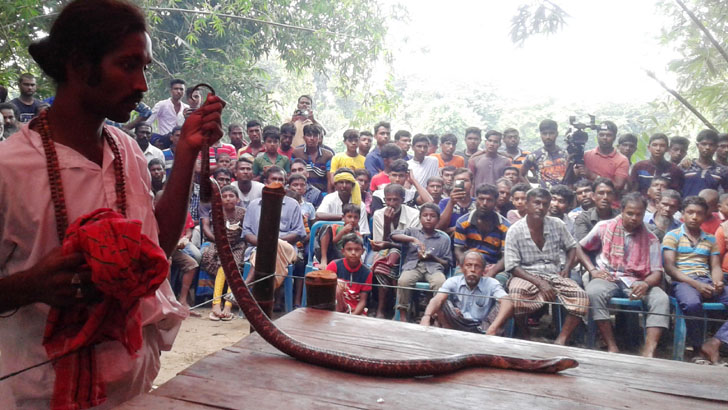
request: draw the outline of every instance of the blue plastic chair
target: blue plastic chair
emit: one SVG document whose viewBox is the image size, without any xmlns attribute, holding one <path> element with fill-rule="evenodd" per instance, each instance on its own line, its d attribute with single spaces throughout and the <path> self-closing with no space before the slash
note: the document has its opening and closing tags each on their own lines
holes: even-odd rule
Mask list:
<svg viewBox="0 0 728 410">
<path fill-rule="evenodd" d="M 671 305 L 675 311 L 675 325 L 673 349 L 673 360 L 678 360 L 682 361 L 684 358 L 687 330 L 686 321 L 677 301 L 675 297 L 670 297 L 670 301 Z M 702 304 L 703 310 L 703 338 L 704 340 L 707 333 L 708 322 L 707 320 L 709 311 L 728 311 L 725 305 L 721 303 L 713 303 L 707 302 Z"/>
<path fill-rule="evenodd" d="M 644 303 L 640 300 L 633 300 L 626 298 L 612 297 L 609 302 L 609 305 L 625 308 L 632 310 L 641 315 L 643 331 L 643 337 L 646 337 L 646 313 Z M 590 308 L 589 312 L 588 319 L 587 348 L 594 348 L 597 330 L 595 322 L 592 317 L 592 312 Z"/>
</svg>

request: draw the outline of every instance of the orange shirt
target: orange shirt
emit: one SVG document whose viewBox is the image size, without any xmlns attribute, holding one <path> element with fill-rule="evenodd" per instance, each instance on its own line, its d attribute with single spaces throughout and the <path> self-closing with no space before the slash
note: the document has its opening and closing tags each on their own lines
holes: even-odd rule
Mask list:
<svg viewBox="0 0 728 410">
<path fill-rule="evenodd" d="M 720 253 L 721 263 L 721 267 L 724 272 L 728 272 L 728 259 L 726 251 L 726 240 L 725 235 L 723 231 L 723 226 L 721 225 L 715 233 L 716 240 L 716 244 L 718 248 Z"/>
<path fill-rule="evenodd" d="M 437 158 L 439 163 L 439 167 L 442 168 L 446 166 L 453 166 L 457 168 L 465 168 L 465 161 L 463 157 L 458 155 L 453 155 L 453 157 L 450 161 L 446 162 L 442 159 L 441 153 L 436 153 L 429 156 Z"/>
</svg>

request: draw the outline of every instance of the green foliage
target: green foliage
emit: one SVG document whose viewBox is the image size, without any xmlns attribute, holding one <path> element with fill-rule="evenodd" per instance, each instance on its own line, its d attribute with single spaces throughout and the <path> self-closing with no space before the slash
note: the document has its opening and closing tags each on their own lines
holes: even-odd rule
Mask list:
<svg viewBox="0 0 728 410">
<path fill-rule="evenodd" d="M 563 29 L 569 16 L 564 9 L 548 0 L 536 0 L 526 4 L 519 5 L 518 12 L 511 20 L 511 30 L 510 34 L 512 42 L 520 46 L 524 44 L 525 40 L 535 34 L 547 35 L 556 33 Z"/>
</svg>

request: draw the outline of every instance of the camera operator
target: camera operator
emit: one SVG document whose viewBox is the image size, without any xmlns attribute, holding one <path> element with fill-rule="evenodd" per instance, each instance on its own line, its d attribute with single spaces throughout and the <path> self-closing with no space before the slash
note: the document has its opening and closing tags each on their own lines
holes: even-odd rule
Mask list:
<svg viewBox="0 0 728 410">
<path fill-rule="evenodd" d="M 301 95 L 297 101 L 297 109 L 295 110 L 290 122 L 294 124 L 296 128 L 296 132 L 291 145 L 295 148 L 306 144 L 303 137 L 303 127 L 310 124 L 317 124 L 321 126 L 314 118 L 312 107 L 313 100 L 311 96 L 307 95 Z"/>
<path fill-rule="evenodd" d="M 611 121 L 605 121 L 599 124 L 597 137 L 598 147 L 584 153 L 584 165 L 577 165 L 574 167 L 584 167 L 582 175 L 593 181 L 598 177 L 603 177 L 611 180 L 614 184 L 617 192 L 621 192 L 624 188 L 629 177 L 629 162 L 627 158 L 616 150 L 614 146 L 614 142 L 617 134 L 617 126 Z"/>
</svg>

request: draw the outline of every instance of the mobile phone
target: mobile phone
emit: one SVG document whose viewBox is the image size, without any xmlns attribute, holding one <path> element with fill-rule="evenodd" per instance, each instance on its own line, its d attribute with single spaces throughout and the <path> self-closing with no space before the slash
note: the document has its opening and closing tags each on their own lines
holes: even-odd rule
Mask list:
<svg viewBox="0 0 728 410">
<path fill-rule="evenodd" d="M 455 180 L 453 186 L 455 187 L 453 188 L 464 189 L 465 180 Z"/>
</svg>

